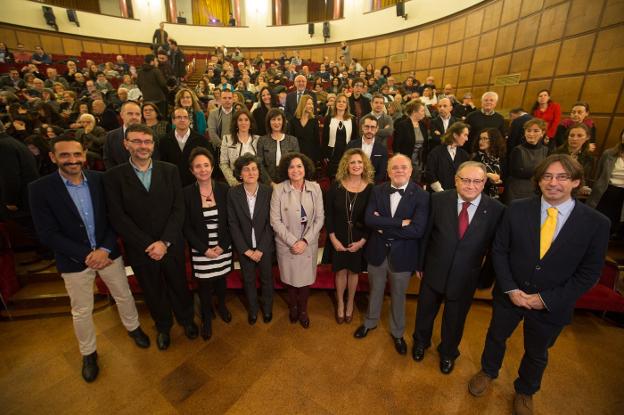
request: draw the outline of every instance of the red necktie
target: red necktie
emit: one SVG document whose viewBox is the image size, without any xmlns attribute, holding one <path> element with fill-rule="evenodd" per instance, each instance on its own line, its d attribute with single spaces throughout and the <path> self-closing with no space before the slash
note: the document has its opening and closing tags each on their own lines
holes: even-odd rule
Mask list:
<svg viewBox="0 0 624 415">
<path fill-rule="evenodd" d="M 458 220 L 458 231 L 459 239 L 462 239 L 469 225 L 468 207 L 470 206 L 470 202 L 463 202 L 463 204 Z"/>
</svg>

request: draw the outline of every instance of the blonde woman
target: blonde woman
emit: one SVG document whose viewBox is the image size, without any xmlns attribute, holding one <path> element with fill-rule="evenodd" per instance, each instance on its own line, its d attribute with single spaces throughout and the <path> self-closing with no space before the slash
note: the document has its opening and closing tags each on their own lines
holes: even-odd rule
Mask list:
<svg viewBox="0 0 624 415">
<path fill-rule="evenodd" d="M 204 135 L 206 130 L 206 118 L 198 99 L 194 92 L 188 88 L 182 88 L 176 93 L 175 100 L 175 107 L 181 107 L 187 110 L 190 122 L 190 128 L 194 130 L 201 135 Z"/>
<path fill-rule="evenodd" d="M 319 122 L 315 115 L 316 111 L 314 105 L 314 101 L 310 95 L 302 95 L 295 111 L 295 117 L 289 125 L 289 133 L 297 138 L 300 151 L 311 159 L 316 165 L 320 160 Z"/>
<path fill-rule="evenodd" d="M 348 143 L 356 137 L 357 133 L 355 123 L 349 109 L 349 100 L 345 94 L 338 94 L 336 98 L 334 109 L 329 117 L 325 121 L 323 132 L 323 142 L 324 156 L 328 163 L 327 174 L 331 179 L 335 176 L 339 162 L 346 149 Z"/>
</svg>

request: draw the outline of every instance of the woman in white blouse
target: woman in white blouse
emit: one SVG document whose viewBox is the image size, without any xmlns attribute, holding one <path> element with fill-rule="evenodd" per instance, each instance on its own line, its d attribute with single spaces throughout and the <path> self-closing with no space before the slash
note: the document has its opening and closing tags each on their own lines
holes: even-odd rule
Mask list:
<svg viewBox="0 0 624 415">
<path fill-rule="evenodd" d="M 331 114 L 325 121 L 323 129 L 323 143 L 324 157 L 327 162 L 327 174 L 332 180 L 336 173 L 339 162 L 346 149 L 349 142 L 357 137 L 356 125 L 350 112 L 348 97 L 344 94 L 338 94 L 335 101 L 334 108 Z"/>
<path fill-rule="evenodd" d="M 220 167 L 227 182 L 231 187 L 240 184 L 233 174 L 234 164 L 241 155 L 249 153 L 253 155 L 257 155 L 257 145 L 259 136 L 253 134 L 253 119 L 247 109 L 241 109 L 234 113 L 230 126 L 230 133 L 223 136 L 220 153 Z"/>
</svg>

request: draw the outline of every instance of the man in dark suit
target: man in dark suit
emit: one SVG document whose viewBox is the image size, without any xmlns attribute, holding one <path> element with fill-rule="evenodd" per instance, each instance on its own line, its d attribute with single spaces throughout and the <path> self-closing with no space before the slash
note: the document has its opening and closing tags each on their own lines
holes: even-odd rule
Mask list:
<svg viewBox="0 0 624 415">
<path fill-rule="evenodd" d="M 412 170 L 411 161 L 406 155 L 396 154 L 388 162 L 388 173 L 391 182 L 378 185 L 372 191 L 365 215 L 365 223 L 372 231 L 366 249 L 366 255 L 370 288 L 369 304 L 364 324 L 359 327 L 353 335 L 357 338 L 364 338 L 370 330 L 376 328 L 381 312 L 387 277 L 390 274 L 391 300 L 390 327 L 395 348 L 399 354 L 407 354 L 407 346 L 403 338 L 405 327 L 405 302 L 406 292 L 411 276 L 417 268 L 421 239 L 425 232 L 429 208 L 429 195 L 416 184 L 410 181 Z"/>
<path fill-rule="evenodd" d="M 317 108 L 316 94 L 312 91 L 306 88 L 307 84 L 307 78 L 303 75 L 299 75 L 294 78 L 295 91 L 288 93 L 286 97 L 285 110 L 286 114 L 291 118 L 293 118 L 300 99 L 303 95 L 307 95 L 311 96 L 314 103 L 314 108 Z"/>
<path fill-rule="evenodd" d="M 509 112 L 511 120 L 509 131 L 509 135 L 507 140 L 507 144 L 506 148 L 508 157 L 513 148 L 525 142 L 524 131 L 524 124 L 533 118 L 533 116 L 524 111 L 522 108 L 515 108 Z"/>
<path fill-rule="evenodd" d="M 131 101 L 127 101 L 122 104 L 120 113 L 123 123 L 122 127 L 109 131 L 104 144 L 103 153 L 103 159 L 106 169 L 110 169 L 121 164 L 127 163 L 130 155 L 124 144 L 125 132 L 130 125 L 141 123 L 141 109 L 138 103 Z"/>
<path fill-rule="evenodd" d="M 488 251 L 504 209 L 502 204 L 482 193 L 487 179 L 486 165 L 473 161 L 468 161 L 460 165 L 455 178 L 456 190 L 449 190 L 431 195 L 430 213 L 422 258 L 425 264 L 418 269 L 424 269 L 418 300 L 412 356 L 417 361 L 423 360 L 426 348 L 430 347 L 434 321 L 444 300 L 444 308 L 440 343 L 438 350 L 440 357 L 440 370 L 445 374 L 449 374 L 453 369 L 455 360 L 459 355 L 458 347 L 462 337 L 465 320 L 471 304 L 474 293 L 479 284 L 485 256 Z"/>
<path fill-rule="evenodd" d="M 453 108 L 451 102 L 450 98 L 443 98 L 438 101 L 437 107 L 438 111 L 438 116 L 432 119 L 430 123 L 430 137 L 440 143 L 442 137 L 446 132 L 449 127 L 454 123 L 459 120 L 451 114 Z"/>
<path fill-rule="evenodd" d="M 362 138 L 350 141 L 347 146 L 347 148 L 360 148 L 368 155 L 375 171 L 375 182 L 380 183 L 385 180 L 388 160 L 388 153 L 386 148 L 377 141 L 376 135 L 378 128 L 378 120 L 374 115 L 368 114 L 361 119 Z"/>
<path fill-rule="evenodd" d="M 375 136 L 378 140 L 378 141 L 382 146 L 387 148 L 387 139 L 392 136 L 394 131 L 394 123 L 391 116 L 390 116 L 384 112 L 385 108 L 385 100 L 383 95 L 379 93 L 375 93 L 372 98 L 371 106 L 372 108 L 371 112 L 365 115 L 373 115 L 377 120 L 377 131 Z M 359 124 L 361 128 L 363 119 L 359 119 Z M 384 173 L 385 175 L 385 168 Z"/>
<path fill-rule="evenodd" d="M 360 78 L 356 78 L 353 82 L 353 92 L 349 98 L 349 109 L 350 113 L 354 115 L 356 126 L 359 129 L 359 122 L 360 118 L 372 111 L 370 100 L 364 96 L 363 97 L 365 83 L 364 79 Z"/>
<path fill-rule="evenodd" d="M 8 76 L 3 76 L 0 80 L 0 89 L 5 89 L 11 91 L 16 91 L 22 89 L 26 87 L 24 80 L 20 76 L 18 69 L 12 67 L 9 71 Z"/>
<path fill-rule="evenodd" d="M 122 323 L 139 347 L 146 348 L 150 345 L 149 339 L 141 329 L 133 296 L 129 288 L 124 265 L 117 246 L 116 236 L 108 222 L 101 172 L 83 171 L 82 167 L 86 161 L 86 152 L 81 142 L 72 137 L 61 135 L 52 140 L 50 158 L 60 169 L 30 184 L 29 190 L 33 219 L 41 241 L 55 252 L 57 268 L 64 280 L 71 302 L 74 330 L 83 359 L 82 377 L 89 383 L 95 380 L 99 371 L 97 363 L 96 336 L 92 318 L 93 304 L 93 284 L 97 273 L 108 287 L 115 300 Z"/>
<path fill-rule="evenodd" d="M 126 254 L 142 289 L 147 305 L 158 330 L 157 343 L 159 350 L 168 349 L 170 342 L 170 330 L 173 324 L 171 313 L 172 309 L 177 320 L 183 327 L 187 337 L 192 340 L 198 336 L 198 329 L 194 321 L 193 299 L 186 285 L 184 246 L 182 231 L 184 216 L 184 203 L 179 175 L 175 166 L 168 163 L 153 160 L 154 141 L 152 129 L 142 124 L 132 124 L 126 129 L 124 144 L 130 155 L 129 161 L 106 172 L 104 182 L 112 225 L 123 238 Z"/>
<path fill-rule="evenodd" d="M 159 48 L 166 50 L 169 48 L 168 39 L 168 34 L 165 30 L 165 22 L 161 22 L 158 29 L 156 29 L 152 37 L 152 47 L 155 55 L 157 53 Z"/>
<path fill-rule="evenodd" d="M 189 157 L 192 150 L 197 147 L 205 147 L 214 155 L 212 148 L 207 139 L 194 131 L 190 127 L 190 121 L 188 111 L 183 108 L 175 108 L 173 115 L 173 123 L 175 127 L 171 132 L 160 140 L 159 145 L 160 160 L 177 165 L 183 187 L 195 182 L 195 178 L 190 170 L 189 161 Z"/>
<path fill-rule="evenodd" d="M 492 316 L 481 360 L 482 369 L 469 381 L 469 391 L 475 396 L 483 395 L 493 379 L 497 378 L 505 352 L 505 343 L 523 319 L 524 353 L 515 382 L 514 414 L 532 414 L 532 395 L 539 390 L 548 359 L 548 349 L 553 346 L 564 326 L 570 323 L 577 299 L 597 283 L 604 263 L 609 237 L 609 220 L 600 213 L 575 200 L 575 193 L 583 186 L 583 167 L 569 155 L 556 154 L 550 156 L 536 167 L 534 179 L 541 196 L 517 200 L 509 206 L 495 237 L 492 253 L 493 262 L 496 273 Z"/>
<path fill-rule="evenodd" d="M 270 224 L 270 203 L 272 192 L 272 187 L 258 182 L 260 175 L 260 165 L 258 159 L 250 154 L 244 154 L 236 160 L 234 172 L 235 176 L 240 178 L 242 185 L 231 188 L 228 194 L 228 219 L 230 231 L 234 245 L 239 255 L 239 259 L 246 297 L 249 303 L 248 318 L 249 324 L 255 324 L 259 307 L 256 283 L 256 269 L 260 274 L 263 320 L 266 324 L 272 320 L 273 284 L 272 266 L 274 254 L 274 237 L 272 228 Z"/>
</svg>

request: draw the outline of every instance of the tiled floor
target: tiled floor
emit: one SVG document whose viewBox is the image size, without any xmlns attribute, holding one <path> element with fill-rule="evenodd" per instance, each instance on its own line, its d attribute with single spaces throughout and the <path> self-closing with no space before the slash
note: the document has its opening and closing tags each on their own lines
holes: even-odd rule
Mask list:
<svg viewBox="0 0 624 415">
<path fill-rule="evenodd" d="M 229 325 L 216 319 L 213 338 L 207 342 L 186 339 L 180 327 L 173 328 L 171 348 L 163 353 L 153 345 L 147 350 L 137 348 L 127 335 L 113 307 L 95 314 L 98 336 L 100 375 L 94 384 L 86 384 L 80 376 L 81 362 L 69 317 L 0 323 L 0 413 L 11 414 L 361 414 L 502 414 L 511 412 L 512 386 L 522 351 L 522 336 L 518 330 L 509 342 L 507 356 L 500 377 L 486 396 L 474 399 L 467 391 L 467 381 L 477 370 L 491 311 L 488 302 L 475 302 L 468 319 L 460 357 L 452 374 L 446 377 L 439 372 L 437 354 L 430 349 L 423 362 L 417 363 L 407 356 L 400 356 L 394 351 L 387 327 L 388 303 L 384 308 L 384 319 L 380 327 L 363 340 L 355 340 L 351 335 L 361 320 L 366 301 L 365 294 L 358 297 L 359 311 L 350 325 L 337 325 L 334 320 L 331 292 L 314 291 L 310 300 L 311 329 L 289 324 L 284 297 L 276 297 L 273 322 L 267 325 L 260 321 L 253 327 L 248 326 L 241 292 L 230 292 L 228 303 L 234 317 Z M 536 414 L 624 414 L 624 400 L 621 387 L 624 373 L 624 331 L 590 313 L 578 311 L 573 325 L 565 329 L 554 348 L 541 390 L 534 398 Z M 406 339 L 409 346 L 416 301 L 412 296 L 408 302 L 408 327 Z M 141 308 L 141 319 L 154 344 L 155 331 L 146 310 Z M 439 329 L 436 325 L 434 343 L 439 339 Z"/>
</svg>

